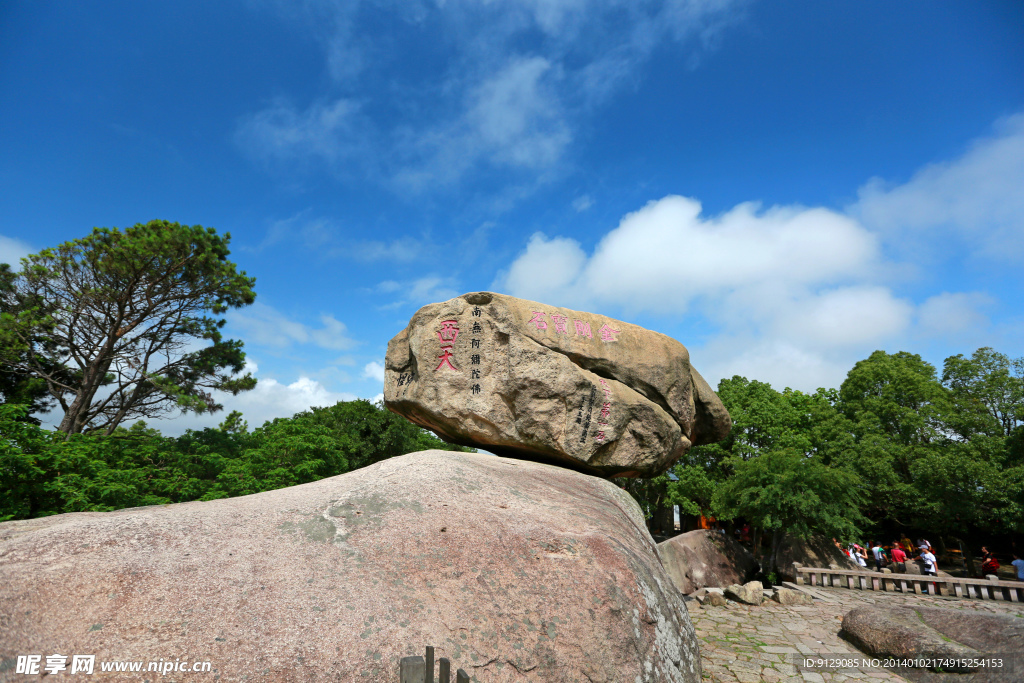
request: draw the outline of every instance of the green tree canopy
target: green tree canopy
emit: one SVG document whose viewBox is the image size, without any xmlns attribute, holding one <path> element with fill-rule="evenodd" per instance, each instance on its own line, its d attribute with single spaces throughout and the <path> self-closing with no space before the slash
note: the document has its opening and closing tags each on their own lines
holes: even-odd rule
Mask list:
<svg viewBox="0 0 1024 683">
<path fill-rule="evenodd" d="M 342 474 L 396 455 L 427 449 L 470 451 L 444 442 L 401 417 L 367 401 L 359 399 L 276 419 L 250 432 L 238 412 L 232 412 L 218 428 L 187 432 L 178 438 L 169 438 L 139 422 L 108 435 L 96 433 L 65 435 L 20 420 L 25 406 L 0 405 L 0 521 L 80 511 L 106 511 L 136 506 L 214 499 L 262 492 Z"/>
<path fill-rule="evenodd" d="M 210 391 L 217 390 L 235 393 L 253 388 L 256 380 L 249 375 L 238 377 L 245 360 L 241 341 L 223 339 L 220 330 L 225 320 L 212 317 L 254 302 L 253 280 L 228 260 L 230 235 L 219 236 L 214 229 L 153 220 L 124 230 L 97 227 L 90 235 L 26 257 L 17 276 L 0 291 L 0 360 L 20 375 L 41 380 L 65 413 L 58 429 L 68 435 L 91 429 L 112 433 L 125 418 L 155 417 L 176 409 L 202 412 L 220 410 Z M 200 340 L 210 345 L 195 348 Z"/>
<path fill-rule="evenodd" d="M 859 511 L 864 495 L 860 478 L 847 468 L 827 466 L 814 456 L 809 456 L 791 447 L 769 451 L 753 459 L 736 461 L 734 474 L 714 493 L 714 508 L 725 518 L 743 517 L 760 528 L 772 531 L 772 549 L 768 566 L 774 568 L 778 551 L 785 533 L 805 538 L 813 534 L 842 539 L 855 538 L 867 521 Z"/>
</svg>

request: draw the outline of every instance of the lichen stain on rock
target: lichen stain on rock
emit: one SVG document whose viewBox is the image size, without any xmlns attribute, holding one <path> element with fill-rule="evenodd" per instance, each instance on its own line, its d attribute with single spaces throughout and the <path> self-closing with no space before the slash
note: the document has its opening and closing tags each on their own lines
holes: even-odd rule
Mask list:
<svg viewBox="0 0 1024 683">
<path fill-rule="evenodd" d="M 310 518 L 305 521 L 296 523 L 286 521 L 277 526 L 282 531 L 288 533 L 294 533 L 296 530 L 301 532 L 303 537 L 312 542 L 317 543 L 330 543 L 334 538 L 337 530 L 335 525 L 321 516 L 317 515 Z"/>
</svg>

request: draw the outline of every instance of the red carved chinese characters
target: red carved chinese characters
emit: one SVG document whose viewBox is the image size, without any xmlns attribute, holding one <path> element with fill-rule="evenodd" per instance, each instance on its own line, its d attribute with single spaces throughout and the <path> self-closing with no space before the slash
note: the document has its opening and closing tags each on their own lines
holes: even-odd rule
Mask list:
<svg viewBox="0 0 1024 683">
<path fill-rule="evenodd" d="M 445 365 L 453 370 L 457 370 L 451 363 L 452 356 L 451 349 L 447 347 L 442 349 L 442 355 L 437 358 L 442 359 L 435 369 L 435 372 L 443 366 Z"/>
<path fill-rule="evenodd" d="M 590 324 L 579 320 L 574 320 L 574 323 L 576 332 L 576 336 L 584 336 L 588 338 L 592 338 Z"/>
<path fill-rule="evenodd" d="M 555 325 L 555 333 L 567 334 L 567 316 L 556 314 L 551 314 L 550 316 Z"/>
<path fill-rule="evenodd" d="M 602 341 L 607 342 L 615 342 L 618 340 L 612 335 L 618 334 L 620 331 L 612 329 L 607 323 L 599 329 L 599 333 Z"/>
<path fill-rule="evenodd" d="M 529 320 L 527 324 L 535 324 L 536 329 L 540 330 L 547 329 L 547 324 L 542 318 L 544 317 L 545 313 L 537 311 L 533 311 L 533 317 Z"/>
<path fill-rule="evenodd" d="M 436 333 L 441 343 L 442 354 L 437 357 L 441 360 L 435 370 L 435 372 L 445 366 L 457 371 L 457 369 L 452 363 L 453 354 L 452 349 L 459 333 L 458 321 L 454 320 L 446 320 L 441 323 L 441 329 Z"/>
<path fill-rule="evenodd" d="M 437 333 L 439 340 L 441 341 L 442 347 L 449 346 L 453 346 L 456 339 L 459 333 L 458 321 L 454 320 L 446 320 L 441 323 L 441 328 Z"/>
</svg>

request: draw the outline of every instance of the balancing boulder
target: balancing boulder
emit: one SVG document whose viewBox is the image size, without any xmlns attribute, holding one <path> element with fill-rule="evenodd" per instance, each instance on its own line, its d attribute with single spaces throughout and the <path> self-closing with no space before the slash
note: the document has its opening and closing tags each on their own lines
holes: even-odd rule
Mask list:
<svg viewBox="0 0 1024 683">
<path fill-rule="evenodd" d="M 664 472 L 693 445 L 716 442 L 726 436 L 731 426 L 730 416 L 714 392 L 690 363 L 686 347 L 668 336 L 603 316 L 566 309 L 481 291 L 423 307 L 387 346 L 384 399 L 386 407 L 454 443 L 479 447 L 501 455 L 549 462 L 604 476 L 653 476 Z"/>
</svg>

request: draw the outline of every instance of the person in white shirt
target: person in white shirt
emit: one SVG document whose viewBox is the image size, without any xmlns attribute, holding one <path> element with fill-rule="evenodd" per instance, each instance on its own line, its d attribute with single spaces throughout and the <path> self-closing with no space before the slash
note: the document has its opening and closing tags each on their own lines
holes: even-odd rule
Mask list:
<svg viewBox="0 0 1024 683">
<path fill-rule="evenodd" d="M 930 552 L 928 546 L 923 545 L 918 549 L 922 552 L 916 559 L 921 560 L 924 564 L 924 572 L 926 575 L 937 576 L 937 564 L 935 556 Z"/>
<path fill-rule="evenodd" d="M 881 570 L 886 563 L 885 551 L 880 542 L 875 542 L 872 547 L 871 550 L 875 560 L 877 572 Z"/>
</svg>

